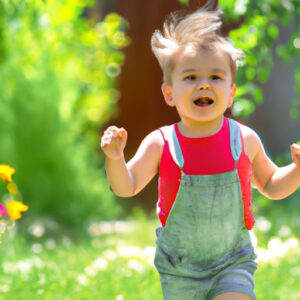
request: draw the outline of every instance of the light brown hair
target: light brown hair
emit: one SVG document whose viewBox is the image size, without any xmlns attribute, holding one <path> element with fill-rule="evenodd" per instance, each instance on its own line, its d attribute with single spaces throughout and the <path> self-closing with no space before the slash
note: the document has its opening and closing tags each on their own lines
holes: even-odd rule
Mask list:
<svg viewBox="0 0 300 300">
<path fill-rule="evenodd" d="M 214 52 L 222 50 L 229 55 L 232 78 L 233 83 L 236 74 L 238 62 L 245 54 L 239 49 L 235 48 L 229 40 L 221 35 L 220 30 L 222 23 L 221 17 L 222 15 L 222 11 L 216 9 L 212 10 L 207 5 L 189 14 L 183 14 L 179 12 L 171 13 L 166 19 L 163 25 L 163 31 L 155 30 L 152 36 L 151 41 L 152 50 L 162 68 L 164 80 L 166 83 L 171 84 L 171 75 L 176 62 L 175 55 L 180 48 L 191 46 L 196 50 L 201 49 L 210 50 Z"/>
</svg>

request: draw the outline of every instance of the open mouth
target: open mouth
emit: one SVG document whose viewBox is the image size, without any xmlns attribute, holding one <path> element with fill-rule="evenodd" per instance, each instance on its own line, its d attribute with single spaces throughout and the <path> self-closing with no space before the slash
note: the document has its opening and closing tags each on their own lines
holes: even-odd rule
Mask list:
<svg viewBox="0 0 300 300">
<path fill-rule="evenodd" d="M 214 100 L 209 97 L 200 97 L 202 98 L 197 98 L 199 99 L 194 100 L 194 104 L 200 107 L 207 107 L 213 104 L 214 102 Z"/>
</svg>

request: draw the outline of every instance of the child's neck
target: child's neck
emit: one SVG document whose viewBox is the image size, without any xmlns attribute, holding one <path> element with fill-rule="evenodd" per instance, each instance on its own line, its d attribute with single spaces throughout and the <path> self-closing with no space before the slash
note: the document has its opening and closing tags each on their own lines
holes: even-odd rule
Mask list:
<svg viewBox="0 0 300 300">
<path fill-rule="evenodd" d="M 206 122 L 192 123 L 185 122 L 182 120 L 178 123 L 178 127 L 182 135 L 193 138 L 199 138 L 211 136 L 217 133 L 222 127 L 224 119 L 223 115 L 222 118 L 217 119 L 213 121 Z"/>
</svg>

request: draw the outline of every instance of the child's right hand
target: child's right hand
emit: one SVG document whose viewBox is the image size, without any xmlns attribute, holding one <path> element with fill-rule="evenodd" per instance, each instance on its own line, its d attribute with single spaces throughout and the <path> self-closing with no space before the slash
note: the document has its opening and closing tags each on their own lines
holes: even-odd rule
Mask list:
<svg viewBox="0 0 300 300">
<path fill-rule="evenodd" d="M 127 131 L 123 128 L 119 128 L 115 126 L 109 126 L 105 131 L 102 136 L 101 141 L 101 146 L 102 150 L 106 156 L 106 157 L 110 158 L 114 160 L 121 159 L 119 158 L 123 157 L 123 152 L 126 145 L 127 139 Z"/>
</svg>

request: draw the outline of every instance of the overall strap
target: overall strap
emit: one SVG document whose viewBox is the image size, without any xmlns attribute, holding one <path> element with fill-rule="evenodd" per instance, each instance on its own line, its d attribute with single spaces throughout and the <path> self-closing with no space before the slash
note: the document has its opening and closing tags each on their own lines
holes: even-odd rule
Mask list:
<svg viewBox="0 0 300 300">
<path fill-rule="evenodd" d="M 177 164 L 181 171 L 183 170 L 184 160 L 181 149 L 175 130 L 175 125 L 169 125 L 171 126 L 167 126 L 160 128 L 160 130 L 162 133 L 165 141 L 167 141 L 169 145 L 169 149 L 172 157 L 175 163 Z"/>
<path fill-rule="evenodd" d="M 237 122 L 231 119 L 229 119 L 230 137 L 230 142 L 231 152 L 236 166 L 237 161 L 239 160 L 242 150 L 242 143 L 240 133 L 240 128 Z"/>
<path fill-rule="evenodd" d="M 183 170 L 184 160 L 181 148 L 175 131 L 175 126 L 173 126 L 172 129 L 173 129 L 172 132 L 174 145 L 175 153 L 176 160 L 175 160 L 178 164 L 179 167 L 181 171 Z"/>
</svg>

